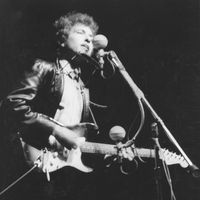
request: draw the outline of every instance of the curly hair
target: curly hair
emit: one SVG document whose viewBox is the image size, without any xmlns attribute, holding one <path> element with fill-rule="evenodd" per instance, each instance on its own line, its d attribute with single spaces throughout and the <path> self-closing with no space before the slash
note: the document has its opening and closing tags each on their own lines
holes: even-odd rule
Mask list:
<svg viewBox="0 0 200 200">
<path fill-rule="evenodd" d="M 77 24 L 82 24 L 88 26 L 92 31 L 94 35 L 96 35 L 98 31 L 99 28 L 97 23 L 94 21 L 93 17 L 92 17 L 87 14 L 73 11 L 66 14 L 67 15 L 62 16 L 57 20 L 55 21 L 54 26 L 56 29 L 56 33 L 57 39 L 60 44 L 66 40 L 68 36 L 69 32 L 74 25 Z"/>
</svg>

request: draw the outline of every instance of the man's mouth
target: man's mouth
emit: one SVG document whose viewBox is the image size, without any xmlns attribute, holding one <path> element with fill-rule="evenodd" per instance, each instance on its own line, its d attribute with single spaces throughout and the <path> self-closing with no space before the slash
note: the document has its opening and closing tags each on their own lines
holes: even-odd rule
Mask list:
<svg viewBox="0 0 200 200">
<path fill-rule="evenodd" d="M 87 50 L 85 51 L 89 51 L 89 46 L 85 44 L 81 45 L 83 47 Z"/>
</svg>

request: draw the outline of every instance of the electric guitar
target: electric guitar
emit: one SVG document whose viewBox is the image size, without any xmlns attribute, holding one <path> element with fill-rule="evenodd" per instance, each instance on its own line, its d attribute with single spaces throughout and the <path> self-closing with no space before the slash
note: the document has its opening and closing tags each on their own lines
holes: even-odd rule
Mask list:
<svg viewBox="0 0 200 200">
<path fill-rule="evenodd" d="M 38 171 L 46 173 L 53 172 L 66 166 L 70 166 L 87 173 L 93 171 L 93 169 L 89 167 L 84 165 L 81 159 L 82 152 L 87 153 L 97 154 L 110 155 L 117 155 L 118 151 L 116 145 L 99 143 L 87 142 L 82 143 L 79 148 L 69 150 L 65 148 L 58 152 L 52 149 L 45 149 L 39 150 L 32 146 L 25 143 L 25 142 L 21 141 L 24 152 L 25 158 L 29 166 L 33 166 L 39 161 L 38 167 Z M 178 164 L 184 168 L 188 167 L 188 164 L 182 156 L 175 153 L 171 152 L 166 149 L 161 149 L 162 152 L 159 152 L 159 156 L 167 165 L 171 165 Z M 151 158 L 155 158 L 155 149 L 139 148 L 132 148 L 133 153 L 135 157 Z"/>
</svg>

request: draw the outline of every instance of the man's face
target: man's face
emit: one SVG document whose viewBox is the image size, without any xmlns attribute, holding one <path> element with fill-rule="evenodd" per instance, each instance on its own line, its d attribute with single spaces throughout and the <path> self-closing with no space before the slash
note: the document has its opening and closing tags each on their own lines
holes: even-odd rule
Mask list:
<svg viewBox="0 0 200 200">
<path fill-rule="evenodd" d="M 77 53 L 85 54 L 89 56 L 91 56 L 91 55 L 93 51 L 93 43 L 92 43 L 94 35 L 93 35 L 92 31 L 89 27 L 82 24 L 75 24 L 71 29 L 69 33 L 68 37 L 65 43 L 66 47 L 67 47 L 73 51 Z"/>
</svg>

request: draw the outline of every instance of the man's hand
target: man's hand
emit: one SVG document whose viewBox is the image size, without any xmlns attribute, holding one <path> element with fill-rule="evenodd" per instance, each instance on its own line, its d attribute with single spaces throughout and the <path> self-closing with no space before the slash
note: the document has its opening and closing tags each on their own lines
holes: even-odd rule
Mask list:
<svg viewBox="0 0 200 200">
<path fill-rule="evenodd" d="M 80 123 L 72 126 L 67 126 L 67 128 L 73 131 L 77 136 L 82 137 L 86 135 L 88 133 L 86 132 L 92 131 L 96 131 L 98 130 L 98 126 L 93 123 L 86 122 L 82 122 L 84 123 Z"/>
<path fill-rule="evenodd" d="M 50 135 L 49 139 L 49 143 L 52 148 L 53 149 L 59 152 L 62 152 L 63 151 L 65 147 L 59 142 L 58 141 L 53 135 Z M 76 147 L 76 148 L 80 146 L 86 141 L 86 138 L 84 137 L 76 137 L 78 138 L 74 139 L 74 144 Z"/>
<path fill-rule="evenodd" d="M 135 157 L 131 147 L 124 147 L 122 143 L 121 142 L 117 144 L 116 147 L 118 150 L 118 155 L 119 159 L 122 159 L 120 160 L 125 159 L 129 159 L 127 160 L 132 161 L 134 158 Z"/>
<path fill-rule="evenodd" d="M 49 142 L 52 147 L 54 147 L 59 150 L 63 149 L 63 147 L 65 147 L 69 149 L 73 148 L 76 149 L 79 145 L 80 141 L 84 139 L 79 139 L 84 137 L 86 135 L 87 131 L 96 130 L 98 130 L 98 128 L 95 124 L 91 123 L 81 123 L 73 126 L 64 127 L 60 126 L 56 126 L 52 135 L 52 136 L 49 137 Z"/>
</svg>

